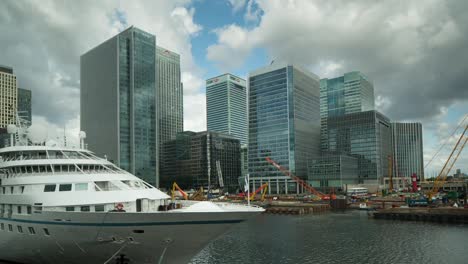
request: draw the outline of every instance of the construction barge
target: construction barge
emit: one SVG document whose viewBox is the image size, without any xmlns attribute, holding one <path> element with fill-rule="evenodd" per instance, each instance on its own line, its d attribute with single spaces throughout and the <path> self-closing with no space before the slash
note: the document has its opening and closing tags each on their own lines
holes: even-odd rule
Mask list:
<svg viewBox="0 0 468 264">
<path fill-rule="evenodd" d="M 265 207 L 266 211 L 263 213 L 270 214 L 281 214 L 296 215 L 313 214 L 322 213 L 330 211 L 330 204 L 305 203 L 299 202 L 275 202 L 277 203 L 272 203 Z"/>
<path fill-rule="evenodd" d="M 446 208 L 391 208 L 379 210 L 372 213 L 373 217 L 376 219 L 402 220 L 411 221 L 436 222 L 443 223 L 468 224 L 468 209 L 460 208 L 450 208 L 444 207 Z"/>
</svg>

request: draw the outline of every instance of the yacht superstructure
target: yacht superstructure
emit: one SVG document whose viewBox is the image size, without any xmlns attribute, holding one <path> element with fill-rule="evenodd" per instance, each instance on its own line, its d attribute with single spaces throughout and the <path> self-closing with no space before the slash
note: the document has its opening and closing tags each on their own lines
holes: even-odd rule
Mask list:
<svg viewBox="0 0 468 264">
<path fill-rule="evenodd" d="M 84 147 L 84 133 L 80 134 L 82 139 L 79 149 L 49 144 L 33 144 L 23 135 L 24 129 L 11 126 L 11 146 L 0 149 L 0 259 L 24 263 L 119 263 L 117 259 L 128 259 L 128 263 L 186 263 L 209 242 L 223 233 L 233 224 L 242 222 L 262 212 L 262 208 L 236 204 L 201 201 L 174 201 L 166 194 L 133 175 L 119 168 L 112 163 L 95 155 Z"/>
</svg>

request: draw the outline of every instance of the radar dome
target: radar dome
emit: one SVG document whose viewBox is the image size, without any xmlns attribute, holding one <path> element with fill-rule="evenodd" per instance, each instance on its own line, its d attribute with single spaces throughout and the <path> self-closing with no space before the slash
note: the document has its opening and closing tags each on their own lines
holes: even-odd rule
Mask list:
<svg viewBox="0 0 468 264">
<path fill-rule="evenodd" d="M 79 134 L 79 138 L 81 139 L 85 139 L 86 137 L 86 132 L 84 131 L 80 131 Z"/>
</svg>

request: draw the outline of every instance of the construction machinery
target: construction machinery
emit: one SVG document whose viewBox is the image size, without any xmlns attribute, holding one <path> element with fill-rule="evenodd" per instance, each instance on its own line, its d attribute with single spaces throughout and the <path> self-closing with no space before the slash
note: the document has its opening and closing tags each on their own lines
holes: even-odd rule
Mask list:
<svg viewBox="0 0 468 264">
<path fill-rule="evenodd" d="M 393 160 L 391 155 L 389 155 L 388 158 L 388 168 L 389 184 L 389 193 L 392 193 L 394 188 L 393 183 L 393 172 L 392 168 L 393 164 Z"/>
<path fill-rule="evenodd" d="M 292 174 L 290 171 L 278 164 L 269 157 L 265 157 L 266 161 L 271 164 L 279 170 L 284 174 L 288 176 L 298 183 L 299 185 L 303 187 L 303 189 L 318 197 L 322 200 L 330 200 L 330 196 L 318 191 L 310 185 L 307 182 Z"/>
<path fill-rule="evenodd" d="M 185 200 L 199 200 L 197 201 L 205 200 L 205 196 L 203 187 L 200 187 L 197 191 L 190 195 L 186 192 L 181 189 L 176 182 L 174 182 L 172 187 L 171 196 L 173 200 L 175 197 L 176 191 L 178 191 Z"/>
<path fill-rule="evenodd" d="M 201 188 L 198 190 L 189 197 L 190 200 L 205 200 L 204 194 L 204 190 L 203 187 L 199 187 Z"/>
<path fill-rule="evenodd" d="M 173 201 L 175 197 L 176 190 L 180 192 L 179 193 L 183 196 L 185 200 L 188 200 L 188 194 L 181 189 L 176 182 L 174 182 L 172 188 L 171 197 Z"/>
<path fill-rule="evenodd" d="M 430 201 L 431 199 L 432 201 L 432 197 L 439 192 L 439 190 L 445 182 L 447 178 L 448 174 L 457 160 L 468 140 L 468 136 L 466 136 L 467 131 L 468 129 L 468 125 L 466 125 L 465 128 L 456 143 L 453 149 L 443 167 L 436 179 L 434 181 L 433 188 L 427 193 Z"/>
<path fill-rule="evenodd" d="M 248 199 L 251 201 L 255 199 L 256 195 L 261 191 L 262 191 L 261 197 L 261 201 L 264 201 L 265 197 L 268 187 L 268 183 L 266 183 L 262 185 L 253 192 Z"/>
</svg>

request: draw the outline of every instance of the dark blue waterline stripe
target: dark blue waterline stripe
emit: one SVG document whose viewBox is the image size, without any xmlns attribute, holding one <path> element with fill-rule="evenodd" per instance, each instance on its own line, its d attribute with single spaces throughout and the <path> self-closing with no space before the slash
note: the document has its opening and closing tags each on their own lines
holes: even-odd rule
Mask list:
<svg viewBox="0 0 468 264">
<path fill-rule="evenodd" d="M 197 225 L 218 224 L 226 224 L 239 223 L 245 220 L 217 220 L 195 221 L 187 221 L 165 222 L 149 222 L 127 223 L 86 223 L 55 221 L 39 221 L 19 219 L 0 218 L 0 220 L 16 222 L 24 223 L 41 224 L 54 225 L 77 226 L 98 226 L 119 227 L 142 226 L 157 226 L 162 225 L 160 226 L 177 225 Z"/>
</svg>

